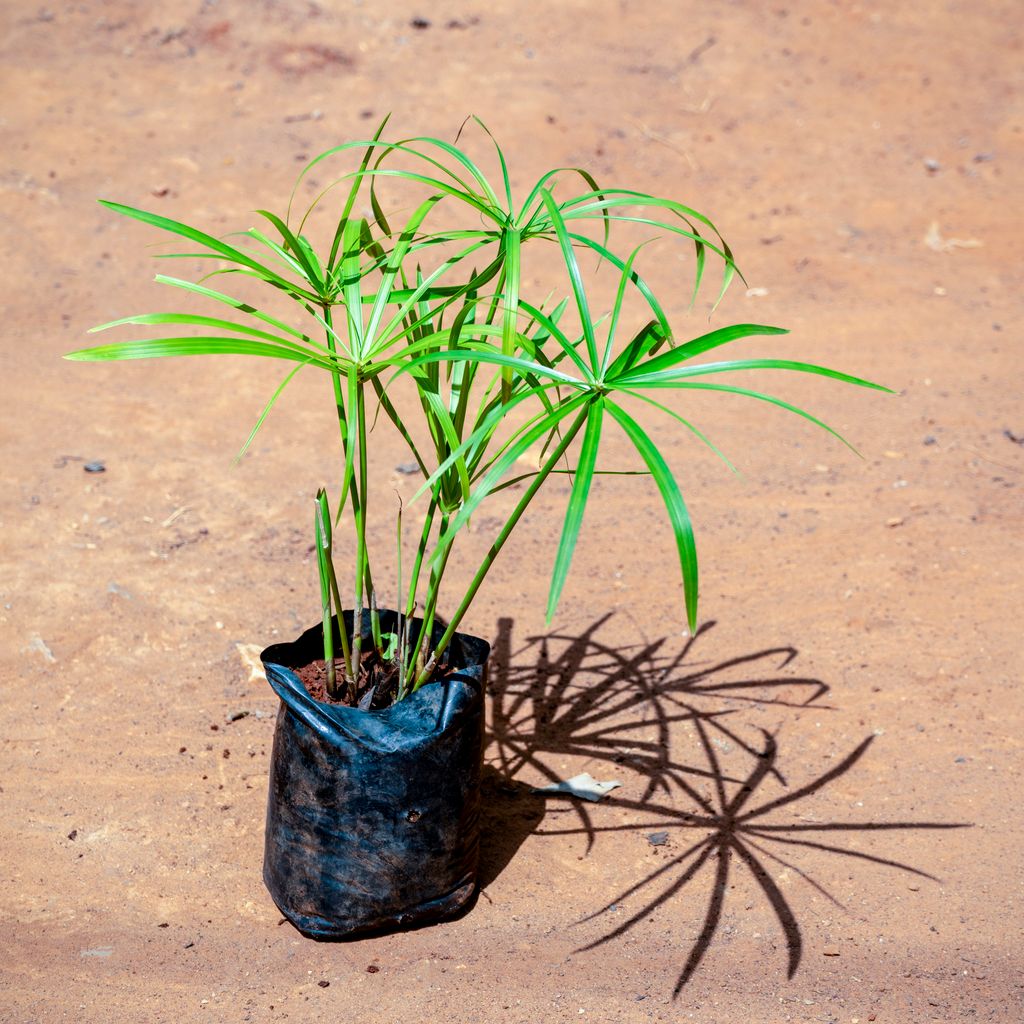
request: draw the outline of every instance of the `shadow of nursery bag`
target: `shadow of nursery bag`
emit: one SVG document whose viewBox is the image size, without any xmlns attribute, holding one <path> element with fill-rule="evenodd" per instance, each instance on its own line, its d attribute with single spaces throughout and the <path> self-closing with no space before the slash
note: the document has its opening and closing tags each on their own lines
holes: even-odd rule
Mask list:
<svg viewBox="0 0 1024 1024">
<path fill-rule="evenodd" d="M 261 655 L 269 683 L 281 699 L 271 761 L 263 878 L 278 908 L 303 933 L 314 938 L 343 938 L 367 932 L 435 921 L 458 913 L 474 896 L 479 855 L 481 774 L 484 726 L 484 694 L 489 644 L 477 638 L 456 633 L 442 666 L 443 675 L 396 704 L 374 711 L 320 702 L 310 696 L 293 669 L 323 656 L 322 627 L 316 626 L 293 642 L 268 647 Z"/>
</svg>

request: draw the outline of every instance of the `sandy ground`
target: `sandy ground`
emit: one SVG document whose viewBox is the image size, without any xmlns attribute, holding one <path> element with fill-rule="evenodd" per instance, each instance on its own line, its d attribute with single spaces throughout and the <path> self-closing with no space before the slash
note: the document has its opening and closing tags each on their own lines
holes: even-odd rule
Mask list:
<svg viewBox="0 0 1024 1024">
<path fill-rule="evenodd" d="M 1024 123 L 1020 6 L 1012 2 L 461 3 L 217 2 L 7 3 L 2 4 L 3 343 L 0 808 L 0 1019 L 7 1021 L 844 1022 L 1021 1020 L 1021 471 L 1019 210 Z M 317 380 L 297 381 L 240 469 L 229 463 L 277 379 L 276 369 L 237 360 L 100 367 L 61 362 L 92 324 L 168 302 L 151 280 L 150 231 L 107 214 L 94 199 L 112 197 L 226 232 L 251 225 L 255 207 L 280 208 L 303 161 L 332 144 L 365 135 L 389 109 L 397 132 L 452 136 L 467 113 L 480 114 L 509 152 L 518 189 L 552 165 L 582 165 L 601 179 L 673 195 L 714 216 L 735 249 L 751 288 L 733 288 L 714 323 L 755 320 L 794 329 L 769 349 L 873 377 L 899 392 L 891 398 L 809 379 L 778 382 L 777 391 L 823 415 L 862 449 L 863 461 L 798 419 L 728 397 L 702 408 L 700 422 L 744 471 L 736 480 L 698 446 L 649 420 L 688 485 L 704 570 L 701 633 L 681 636 L 680 592 L 655 490 L 628 477 L 598 482 L 565 602 L 548 630 L 542 601 L 565 493 L 554 488 L 497 566 L 467 626 L 495 643 L 484 889 L 471 913 L 447 925 L 349 944 L 316 945 L 285 925 L 260 883 L 265 786 L 276 699 L 248 668 L 247 653 L 297 633 L 318 616 L 308 537 L 311 493 L 333 473 L 329 403 Z M 623 785 L 598 806 L 541 800 L 529 787 L 582 769 Z M 669 312 L 696 335 L 707 321 L 681 289 Z M 651 274 L 670 293 L 675 267 Z"/>
</svg>

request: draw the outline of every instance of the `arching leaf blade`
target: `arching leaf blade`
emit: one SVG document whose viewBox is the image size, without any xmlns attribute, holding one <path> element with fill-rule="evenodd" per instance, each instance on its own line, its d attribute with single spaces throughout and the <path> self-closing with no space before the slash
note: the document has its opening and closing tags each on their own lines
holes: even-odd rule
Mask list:
<svg viewBox="0 0 1024 1024">
<path fill-rule="evenodd" d="M 684 590 L 684 599 L 688 626 L 691 633 L 696 633 L 698 597 L 698 564 L 692 523 L 680 490 L 666 462 L 655 444 L 632 417 L 616 404 L 609 400 L 607 406 L 608 413 L 618 422 L 632 442 L 646 464 L 659 489 L 666 508 L 678 550 Z"/>
<path fill-rule="evenodd" d="M 771 369 L 805 373 L 824 377 L 866 388 L 892 393 L 891 389 L 867 380 L 825 367 L 798 361 L 765 358 L 718 362 L 677 369 L 669 369 L 658 372 L 634 372 L 621 378 L 622 382 L 632 385 L 646 385 L 663 380 L 673 381 L 694 378 L 727 372 Z"/>
<path fill-rule="evenodd" d="M 263 409 L 245 441 L 233 460 L 233 464 L 238 464 L 247 452 L 269 413 L 287 386 L 300 370 L 309 365 L 307 361 L 297 365 L 289 372 L 275 391 Z"/>
<path fill-rule="evenodd" d="M 763 335 L 776 335 L 789 333 L 786 329 L 756 324 L 734 324 L 713 331 L 681 344 L 642 363 L 637 362 L 646 354 L 650 347 L 630 356 L 625 351 L 609 368 L 609 377 L 628 376 L 639 373 L 653 373 L 673 368 L 702 354 L 741 338 Z"/>
<path fill-rule="evenodd" d="M 331 371 L 337 368 L 334 362 L 314 354 L 298 345 L 294 347 L 244 338 L 229 338 L 200 336 L 134 340 L 93 347 L 69 353 L 63 357 L 73 361 L 102 362 L 166 357 L 222 354 L 259 356 L 308 363 Z"/>
<path fill-rule="evenodd" d="M 627 394 L 656 408 L 674 419 L 690 431 L 721 460 L 734 474 L 739 475 L 739 471 L 723 452 L 694 424 L 667 406 L 646 395 L 642 394 L 638 391 L 619 387 L 614 388 L 622 393 Z"/>
<path fill-rule="evenodd" d="M 237 298 L 193 282 L 178 278 L 161 274 L 157 274 L 154 279 L 158 283 L 169 285 L 178 288 L 209 298 L 234 308 L 297 338 L 308 340 L 307 336 L 297 329 Z"/>
<path fill-rule="evenodd" d="M 546 616 L 550 624 L 558 604 L 569 572 L 594 474 L 602 427 L 605 401 L 603 397 L 596 397 L 588 407 L 588 416 L 556 557 L 550 586 Z"/>
<path fill-rule="evenodd" d="M 860 452 L 845 438 L 830 426 L 809 412 L 782 399 L 742 387 L 690 381 L 644 383 L 644 388 L 669 388 L 702 390 L 733 394 L 751 398 L 771 404 L 802 417 L 833 436 L 858 456 L 862 457 Z"/>
<path fill-rule="evenodd" d="M 240 250 L 207 233 L 180 222 L 160 215 L 107 200 L 99 200 L 100 204 L 112 211 L 196 242 L 220 256 L 255 271 L 261 277 L 290 291 L 299 291 L 306 297 L 315 301 L 316 296 L 296 288 L 295 284 Z"/>
</svg>

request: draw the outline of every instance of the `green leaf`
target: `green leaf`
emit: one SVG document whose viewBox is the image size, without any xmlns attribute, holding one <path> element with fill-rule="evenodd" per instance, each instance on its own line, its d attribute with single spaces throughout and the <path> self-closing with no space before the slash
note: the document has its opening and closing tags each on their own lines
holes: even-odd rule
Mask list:
<svg viewBox="0 0 1024 1024">
<path fill-rule="evenodd" d="M 385 391 L 378 378 L 374 377 L 370 382 L 374 389 L 381 407 L 392 422 L 399 431 L 406 442 L 422 473 L 427 477 L 428 471 L 424 461 L 420 454 L 413 438 L 407 427 Z"/>
<path fill-rule="evenodd" d="M 669 336 L 663 326 L 657 320 L 651 320 L 633 337 L 629 343 L 606 370 L 603 379 L 608 383 L 615 382 L 622 373 L 633 365 L 655 347 L 661 344 Z"/>
<path fill-rule="evenodd" d="M 731 472 L 738 475 L 740 473 L 733 464 L 715 444 L 697 427 L 670 408 L 650 397 L 629 389 L 612 386 L 623 394 L 627 394 L 652 406 L 667 414 L 689 430 L 719 458 L 724 462 Z"/>
<path fill-rule="evenodd" d="M 138 325 L 187 325 L 214 328 L 237 333 L 293 347 L 295 343 L 288 339 L 283 339 L 278 336 L 247 325 L 208 316 L 180 313 L 156 313 L 135 315 L 123 318 L 90 328 L 88 333 L 97 333 L 111 328 L 129 324 Z M 330 351 L 301 334 L 297 336 L 310 346 L 328 355 Z"/>
<path fill-rule="evenodd" d="M 559 423 L 589 400 L 588 395 L 579 395 L 559 406 L 554 413 L 544 415 L 540 422 L 521 433 L 515 443 L 508 446 L 500 458 L 495 461 L 474 489 L 468 501 L 464 503 L 450 524 L 445 536 L 440 539 L 433 559 L 442 557 L 444 548 L 472 516 L 478 506 L 499 483 L 508 470 L 536 441 L 556 428 Z"/>
<path fill-rule="evenodd" d="M 432 489 L 440 478 L 453 466 L 458 458 L 468 458 L 467 462 L 472 465 L 477 461 L 471 454 L 476 447 L 483 451 L 487 441 L 493 434 L 499 424 L 511 410 L 524 401 L 536 395 L 531 391 L 526 391 L 514 396 L 509 403 L 498 402 L 479 419 L 472 433 L 440 463 L 431 474 L 424 471 L 426 478 L 411 500 L 414 501 L 427 491 Z M 544 415 L 550 415 L 553 410 L 547 409 L 535 417 L 521 429 L 527 429 Z"/>
<path fill-rule="evenodd" d="M 408 369 L 439 362 L 460 361 L 487 363 L 514 368 L 541 377 L 545 377 L 581 389 L 590 390 L 589 384 L 557 369 L 547 367 L 537 362 L 517 357 L 508 357 L 489 347 L 482 347 L 482 343 L 467 343 L 466 347 L 460 350 L 429 353 L 411 360 L 407 365 Z M 482 325 L 477 325 L 479 331 Z"/>
<path fill-rule="evenodd" d="M 521 299 L 520 303 L 521 309 L 525 312 L 545 330 L 548 337 L 553 338 L 558 345 L 563 355 L 569 358 L 577 367 L 585 378 L 593 382 L 593 376 L 590 369 L 577 351 L 578 341 L 575 345 L 559 327 L 557 321 L 565 307 L 562 303 L 549 316 L 542 311 L 525 300 Z M 552 366 L 558 361 L 558 357 L 549 361 Z"/>
<path fill-rule="evenodd" d="M 652 358 L 642 365 L 636 365 L 638 359 L 647 353 L 641 351 L 628 360 L 624 354 L 617 359 L 609 371 L 609 377 L 628 376 L 637 373 L 649 374 L 669 369 L 697 356 L 740 338 L 759 335 L 776 335 L 789 333 L 786 329 L 754 324 L 737 324 L 721 328 L 680 345 L 670 350 Z"/>
<path fill-rule="evenodd" d="M 516 350 L 518 309 L 520 294 L 520 250 L 521 236 L 517 229 L 510 227 L 505 230 L 502 242 L 504 261 L 503 318 L 502 351 L 505 356 L 513 356 Z M 512 369 L 505 366 L 502 370 L 502 397 L 507 400 L 510 396 L 512 384 Z"/>
<path fill-rule="evenodd" d="M 655 444 L 636 422 L 621 407 L 608 400 L 607 405 L 608 412 L 622 427 L 645 462 L 658 487 L 664 502 L 675 538 L 679 556 L 684 590 L 687 621 L 691 634 L 696 632 L 698 593 L 698 564 L 691 520 L 679 488 L 666 462 Z"/>
<path fill-rule="evenodd" d="M 83 349 L 67 354 L 64 358 L 76 361 L 111 361 L 192 355 L 228 354 L 261 356 L 307 363 L 329 370 L 337 369 L 335 361 L 311 354 L 308 350 L 298 345 L 290 346 L 282 342 L 275 344 L 242 338 L 205 337 L 201 336 L 135 340 Z M 338 363 L 345 362 L 339 358 Z"/>
<path fill-rule="evenodd" d="M 599 367 L 593 322 L 583 284 L 582 277 L 565 223 L 552 195 L 548 190 L 542 189 L 541 196 L 553 223 L 562 253 L 563 261 L 568 271 L 577 306 L 592 371 L 597 374 Z"/>
<path fill-rule="evenodd" d="M 626 286 L 632 275 L 631 270 L 636 257 L 640 251 L 641 246 L 637 246 L 630 255 L 622 270 L 619 284 L 612 311 L 604 354 L 601 361 L 600 374 L 604 375 L 607 369 L 614 343 L 614 339 L 625 296 Z"/>
<path fill-rule="evenodd" d="M 493 206 L 479 197 L 451 185 L 437 178 L 415 172 L 404 170 L 390 170 L 382 168 L 356 172 L 351 176 L 374 179 L 379 177 L 392 178 L 420 183 L 459 200 L 479 211 L 483 216 L 499 224 L 504 223 L 505 217 L 496 201 Z M 389 149 L 400 150 L 400 146 L 390 145 Z"/>
<path fill-rule="evenodd" d="M 440 201 L 441 196 L 436 195 L 430 197 L 421 204 L 409 219 L 390 255 L 386 265 L 383 269 L 381 282 L 378 286 L 375 300 L 371 310 L 366 329 L 365 336 L 370 342 L 371 347 L 397 274 L 403 263 L 416 231 L 429 212 Z"/>
<path fill-rule="evenodd" d="M 241 234 L 247 238 L 251 238 L 269 250 L 277 260 L 289 270 L 300 278 L 305 279 L 307 275 L 300 262 L 283 247 L 257 228 L 250 228 Z"/>
<path fill-rule="evenodd" d="M 491 140 L 494 146 L 500 165 L 509 215 L 511 216 L 513 204 L 509 174 L 504 154 L 491 132 L 480 118 L 474 115 L 473 119 L 487 135 Z M 497 206 L 497 201 L 495 198 L 495 203 Z"/>
<path fill-rule="evenodd" d="M 646 367 L 641 367 L 619 379 L 631 386 L 648 385 L 662 381 L 673 381 L 725 372 L 770 369 L 808 373 L 871 389 L 892 393 L 890 389 L 872 382 L 821 366 L 795 361 L 767 358 L 739 360 L 705 364 L 679 369 L 670 369 L 657 372 L 649 372 Z"/>
<path fill-rule="evenodd" d="M 300 370 L 309 363 L 300 363 L 288 373 L 265 406 L 244 443 L 234 458 L 233 463 L 237 465 L 248 450 L 270 411 L 286 387 Z"/>
<path fill-rule="evenodd" d="M 276 328 L 303 340 L 309 342 L 308 336 L 293 327 L 237 298 L 182 279 L 159 274 L 154 277 L 157 283 L 165 284 L 207 297 L 236 309 Z"/>
<path fill-rule="evenodd" d="M 361 279 L 359 273 L 359 260 L 362 232 L 360 223 L 346 220 L 342 241 L 342 251 L 339 267 L 341 274 L 349 342 L 354 359 L 361 360 L 364 331 L 362 304 Z"/>
<path fill-rule="evenodd" d="M 622 188 L 606 188 L 575 197 L 561 204 L 564 216 L 567 220 L 573 217 L 587 216 L 594 212 L 615 208 L 633 206 L 663 208 L 668 210 L 685 220 L 694 219 L 709 227 L 720 238 L 722 237 L 711 220 L 701 213 L 674 200 L 658 197 L 651 194 Z"/>
<path fill-rule="evenodd" d="M 735 394 L 766 402 L 791 412 L 806 419 L 836 438 L 852 451 L 860 457 L 860 452 L 841 435 L 822 421 L 806 411 L 779 398 L 741 387 L 688 381 L 670 382 L 646 383 L 645 387 L 703 390 Z"/>
<path fill-rule="evenodd" d="M 382 659 L 386 662 L 392 661 L 396 658 L 399 642 L 399 636 L 397 632 L 390 632 L 382 634 L 382 640 L 386 640 L 386 645 L 381 652 Z"/>
<path fill-rule="evenodd" d="M 344 423 L 344 433 L 343 444 L 344 464 L 340 497 L 338 502 L 339 514 L 348 499 L 355 475 L 355 460 L 358 443 L 359 417 L 359 395 L 360 385 L 356 371 L 346 374 L 348 416 Z M 352 507 L 355 511 L 355 501 Z"/>
<path fill-rule="evenodd" d="M 736 272 L 728 248 L 723 241 L 720 246 L 707 240 L 705 236 L 700 235 L 695 231 L 680 227 L 672 222 L 649 217 L 631 216 L 620 214 L 607 214 L 608 220 L 612 222 L 631 223 L 650 226 L 700 243 L 715 253 L 722 259 L 726 268 L 733 267 L 730 277 Z M 575 219 L 575 215 L 570 211 L 565 211 L 565 222 Z M 596 211 L 603 208 L 608 204 L 601 204 L 593 209 Z"/>
<path fill-rule="evenodd" d="M 194 241 L 222 257 L 255 271 L 260 277 L 288 291 L 300 294 L 312 301 L 316 301 L 317 295 L 305 291 L 240 250 L 204 232 L 178 221 L 121 204 L 101 199 L 100 204 L 113 211 Z"/>
<path fill-rule="evenodd" d="M 445 458 L 447 454 L 459 451 L 462 439 L 458 436 L 448 410 L 438 394 L 428 389 L 421 389 L 421 400 L 425 401 L 429 409 L 429 417 L 432 434 L 436 437 L 438 429 L 447 445 L 447 452 L 438 438 L 437 449 L 439 458 Z M 457 456 L 454 463 L 461 489 L 463 501 L 468 500 L 470 492 L 470 482 L 467 468 L 464 460 L 461 456 Z"/>
<path fill-rule="evenodd" d="M 267 210 L 260 209 L 255 212 L 272 223 L 281 235 L 287 249 L 290 249 L 308 281 L 319 291 L 323 283 L 314 264 L 310 258 L 310 251 L 308 245 L 303 246 L 295 235 L 280 217 Z"/>
<path fill-rule="evenodd" d="M 605 401 L 602 396 L 592 401 L 588 408 L 587 423 L 578 459 L 577 466 L 551 580 L 547 608 L 547 623 L 550 624 L 558 604 L 568 573 L 577 541 L 594 473 L 600 438 Z"/>
<path fill-rule="evenodd" d="M 645 299 L 654 315 L 663 328 L 666 337 L 670 337 L 672 333 L 665 313 L 659 301 L 644 279 L 639 274 L 636 270 L 631 269 L 629 276 L 630 280 Z M 576 243 L 584 245 L 596 252 L 602 259 L 607 261 L 621 271 L 625 271 L 626 263 L 621 258 L 611 251 L 584 235 L 570 232 L 569 237 Z M 642 245 L 649 244 L 649 240 Z"/>
<path fill-rule="evenodd" d="M 553 168 L 544 174 L 536 183 L 521 208 L 516 220 L 520 225 L 532 223 L 543 208 L 543 204 L 537 208 L 531 216 L 527 218 L 527 212 L 532 206 L 543 188 L 548 187 L 548 181 L 553 182 L 548 190 L 553 192 L 555 176 L 562 173 L 578 174 L 589 185 L 591 190 L 589 196 L 603 196 L 596 181 L 588 172 L 581 168 L 569 166 Z M 604 240 L 607 245 L 609 227 L 605 219 L 604 234 Z M 570 200 L 560 205 L 564 209 L 576 200 Z"/>
</svg>

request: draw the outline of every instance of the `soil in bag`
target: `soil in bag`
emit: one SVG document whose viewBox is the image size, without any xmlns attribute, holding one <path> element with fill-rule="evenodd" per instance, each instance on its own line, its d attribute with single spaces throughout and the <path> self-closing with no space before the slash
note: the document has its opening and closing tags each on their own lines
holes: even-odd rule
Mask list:
<svg viewBox="0 0 1024 1024">
<path fill-rule="evenodd" d="M 318 938 L 340 938 L 438 920 L 454 915 L 470 901 L 476 889 L 480 828 L 480 782 L 484 727 L 484 694 L 489 644 L 477 638 L 456 634 L 439 668 L 439 677 L 400 702 L 374 711 L 316 700 L 308 693 L 295 669 L 322 658 L 322 626 L 316 626 L 291 643 L 270 646 L 261 654 L 269 682 L 281 699 L 271 760 L 263 878 L 280 911 L 304 934 Z M 381 630 L 394 631 L 398 620 L 395 612 L 381 611 Z M 351 615 L 345 613 L 345 628 L 351 630 Z M 363 641 L 371 647 L 366 626 Z"/>
</svg>

